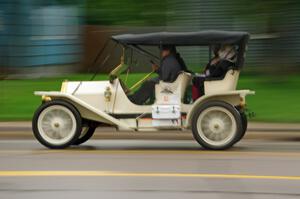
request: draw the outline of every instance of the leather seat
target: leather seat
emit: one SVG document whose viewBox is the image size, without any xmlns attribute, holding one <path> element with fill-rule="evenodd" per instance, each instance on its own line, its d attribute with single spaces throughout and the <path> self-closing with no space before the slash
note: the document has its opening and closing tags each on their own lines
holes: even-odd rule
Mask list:
<svg viewBox="0 0 300 199">
<path fill-rule="evenodd" d="M 219 80 L 212 80 L 214 79 L 204 81 L 204 86 L 205 94 L 213 94 L 222 92 L 227 91 L 231 91 L 236 90 L 236 88 L 238 81 L 240 71 L 238 70 L 237 70 L 232 69 L 228 70 L 223 79 Z"/>
<path fill-rule="evenodd" d="M 190 83 L 192 78 L 191 74 L 186 72 L 181 72 L 178 76 L 176 80 L 174 82 L 170 83 L 165 82 L 161 81 L 155 87 L 156 104 L 165 104 L 164 96 L 167 94 L 172 95 L 177 97 L 177 103 L 181 103 L 184 97 L 185 92 L 186 88 Z"/>
</svg>

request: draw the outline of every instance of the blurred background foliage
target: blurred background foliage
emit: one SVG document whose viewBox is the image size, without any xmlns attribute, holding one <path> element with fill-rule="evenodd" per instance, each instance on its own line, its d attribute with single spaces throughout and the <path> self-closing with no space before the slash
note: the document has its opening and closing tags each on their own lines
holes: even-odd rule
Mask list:
<svg viewBox="0 0 300 199">
<path fill-rule="evenodd" d="M 167 0 L 148 0 L 144 1 L 138 0 L 87 0 L 85 6 L 86 16 L 86 20 L 87 24 L 113 25 L 136 26 L 163 26 L 166 24 L 166 20 Z"/>
<path fill-rule="evenodd" d="M 208 1 L 202 0 L 155 0 L 149 1 L 127 0 L 89 0 L 81 4 L 85 13 L 85 23 L 94 26 L 102 26 L 101 30 L 108 30 L 115 34 L 113 29 L 117 29 L 121 27 L 127 27 L 120 32 L 139 32 L 168 31 L 195 31 L 213 29 L 239 31 L 247 31 L 251 33 L 252 39 L 249 43 L 246 64 L 245 72 L 254 73 L 258 72 L 277 75 L 284 73 L 289 73 L 300 72 L 300 0 L 288 0 L 284 1 L 276 0 L 261 1 L 259 0 L 212 0 Z M 205 52 L 197 47 L 193 49 L 183 50 L 182 53 L 190 66 L 202 65 L 207 56 Z M 281 70 L 284 66 L 285 70 Z"/>
<path fill-rule="evenodd" d="M 284 1 L 274 0 L 263 1 L 257 0 L 184 0 L 147 0 L 143 1 L 137 0 L 52 0 L 45 1 L 38 0 L 0 0 L 0 34 L 5 36 L 0 38 L 0 45 L 5 47 L 0 48 L 0 65 L 14 71 L 28 67 L 36 67 L 56 65 L 71 65 L 75 71 L 86 71 L 105 41 L 113 34 L 136 32 L 175 31 L 195 31 L 211 29 L 238 31 L 248 31 L 251 35 L 246 62 L 246 72 L 253 73 L 257 72 L 277 74 L 300 72 L 300 0 L 288 0 Z M 195 48 L 181 51 L 188 65 L 194 66 L 201 65 L 206 61 L 206 52 L 200 49 Z M 101 72 L 108 72 L 111 68 L 102 67 Z M 27 42 L 25 47 L 23 41 L 19 41 L 21 36 Z M 55 48 L 61 48 L 55 55 Z M 41 48 L 35 51 L 31 50 L 37 47 Z M 19 52 L 19 48 L 24 49 Z M 14 38 L 17 33 L 18 37 Z M 39 20 L 38 15 L 41 15 Z"/>
</svg>

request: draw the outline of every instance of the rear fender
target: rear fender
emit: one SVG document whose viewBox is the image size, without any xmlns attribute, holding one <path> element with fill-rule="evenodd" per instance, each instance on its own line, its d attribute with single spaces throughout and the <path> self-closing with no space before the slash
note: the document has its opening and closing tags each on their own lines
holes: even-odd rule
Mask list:
<svg viewBox="0 0 300 199">
<path fill-rule="evenodd" d="M 187 114 L 186 120 L 186 124 L 185 128 L 190 128 L 193 116 L 197 109 L 203 104 L 209 101 L 221 101 L 225 102 L 234 106 L 245 106 L 245 99 L 246 95 L 250 94 L 254 94 L 254 92 L 253 91 L 245 90 L 240 90 L 238 91 L 232 91 L 225 93 L 216 94 L 210 95 L 205 95 L 196 100 L 190 109 L 190 110 Z"/>
</svg>

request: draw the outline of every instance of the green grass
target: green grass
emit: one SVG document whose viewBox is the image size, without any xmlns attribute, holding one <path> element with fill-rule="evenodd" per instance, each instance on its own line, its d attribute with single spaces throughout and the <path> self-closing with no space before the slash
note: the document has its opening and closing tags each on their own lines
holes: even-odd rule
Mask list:
<svg viewBox="0 0 300 199">
<path fill-rule="evenodd" d="M 247 102 L 249 110 L 255 112 L 255 116 L 252 120 L 258 121 L 277 122 L 300 122 L 300 102 L 299 104 L 300 96 L 300 91 L 299 87 L 300 83 L 300 76 L 293 76 L 276 77 L 268 76 L 241 76 L 239 83 L 238 88 L 248 88 L 255 91 L 256 93 L 255 95 L 247 97 Z"/>
<path fill-rule="evenodd" d="M 256 95 L 246 97 L 249 111 L 253 111 L 255 113 L 255 117 L 251 119 L 257 121 L 280 122 L 300 122 L 300 87 L 300 76 L 273 77 L 271 76 L 245 76 L 241 75 L 238 87 L 241 89 L 250 89 L 256 91 Z M 19 120 L 30 120 L 36 108 L 40 105 L 41 101 L 40 97 L 33 95 L 33 92 L 39 90 L 60 90 L 61 83 L 64 79 L 73 80 L 88 80 L 92 75 L 71 75 L 67 77 L 53 78 L 45 78 L 30 80 L 6 80 L 0 81 L 0 121 Z M 127 85 L 133 85 L 135 81 L 143 77 L 144 74 L 132 74 L 128 80 Z M 95 79 L 102 80 L 107 79 L 107 75 L 100 75 Z"/>
</svg>

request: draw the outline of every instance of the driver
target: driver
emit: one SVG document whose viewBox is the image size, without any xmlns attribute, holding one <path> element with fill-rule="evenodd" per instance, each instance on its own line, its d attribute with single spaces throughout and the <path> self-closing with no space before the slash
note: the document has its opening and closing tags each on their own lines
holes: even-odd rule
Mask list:
<svg viewBox="0 0 300 199">
<path fill-rule="evenodd" d="M 129 99 L 134 103 L 140 105 L 144 104 L 151 96 L 154 96 L 155 86 L 155 84 L 158 84 L 160 80 L 161 80 L 165 82 L 174 82 L 177 78 L 179 74 L 185 67 L 180 64 L 180 62 L 184 63 L 182 59 L 181 59 L 179 63 L 178 56 L 176 49 L 174 45 L 163 45 L 162 48 L 161 55 L 162 59 L 161 61 L 160 68 L 158 65 L 154 63 L 152 64 L 152 68 L 158 75 L 158 77 L 150 79 L 143 83 L 141 87 L 133 94 L 128 96 Z"/>
</svg>

